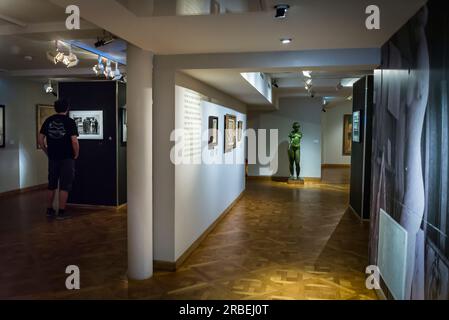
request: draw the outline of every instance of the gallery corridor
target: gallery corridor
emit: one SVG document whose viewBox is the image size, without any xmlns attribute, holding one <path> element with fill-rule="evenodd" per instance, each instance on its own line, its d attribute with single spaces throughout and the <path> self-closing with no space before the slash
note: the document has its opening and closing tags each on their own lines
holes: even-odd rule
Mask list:
<svg viewBox="0 0 449 320">
<path fill-rule="evenodd" d="M 365 277 L 364 270 L 368 263 L 368 225 L 360 222 L 357 217 L 347 210 L 348 196 L 348 169 L 327 169 L 322 184 L 313 184 L 294 188 L 285 183 L 265 180 L 249 180 L 243 196 L 209 236 L 200 245 L 176 273 L 157 272 L 151 280 L 140 282 L 128 282 L 126 275 L 127 258 L 126 249 L 126 208 L 118 211 L 77 209 L 73 220 L 48 222 L 43 214 L 45 210 L 42 191 L 0 198 L 0 207 L 5 208 L 1 216 L 0 231 L 0 263 L 3 268 L 0 278 L 0 298 L 107 299 L 333 299 L 376 299 L 375 293 L 365 288 Z M 65 268 L 69 265 L 78 265 L 81 272 L 81 291 L 67 291 L 65 287 Z M 325 181 L 342 182 L 330 184 Z"/>
</svg>

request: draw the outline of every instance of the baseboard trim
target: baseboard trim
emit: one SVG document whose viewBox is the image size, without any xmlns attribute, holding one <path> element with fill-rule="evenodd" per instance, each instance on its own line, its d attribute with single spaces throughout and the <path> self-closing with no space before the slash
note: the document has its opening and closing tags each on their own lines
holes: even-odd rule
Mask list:
<svg viewBox="0 0 449 320">
<path fill-rule="evenodd" d="M 349 168 L 352 166 L 349 164 L 322 164 L 321 167 L 324 168 Z"/>
<path fill-rule="evenodd" d="M 12 196 L 29 192 L 47 189 L 48 185 L 49 184 L 42 184 L 30 187 L 13 190 L 0 193 L 0 197 L 3 197 Z"/>
<path fill-rule="evenodd" d="M 289 178 L 289 177 L 266 176 L 265 176 L 247 176 L 248 181 L 249 180 L 268 181 L 283 182 L 287 182 Z M 303 179 L 305 184 L 314 184 L 321 183 L 321 178 L 313 177 L 301 177 L 301 179 Z"/>
<path fill-rule="evenodd" d="M 355 210 L 351 205 L 348 205 L 348 208 L 353 214 L 354 215 L 362 222 L 369 222 L 370 220 L 371 219 L 366 219 L 361 217 Z"/>
<path fill-rule="evenodd" d="M 182 265 L 194 251 L 204 240 L 217 226 L 227 215 L 235 205 L 243 196 L 243 191 L 219 216 L 202 234 L 198 239 L 194 241 L 192 245 L 174 262 L 155 260 L 153 264 L 154 269 L 158 271 L 168 271 L 173 272 L 179 269 Z"/>
<path fill-rule="evenodd" d="M 99 205 L 79 204 L 67 203 L 67 207 L 77 209 L 82 209 L 97 210 L 101 209 L 102 210 L 118 210 L 128 205 L 126 204 L 125 204 L 118 206 L 113 206 Z"/>
</svg>

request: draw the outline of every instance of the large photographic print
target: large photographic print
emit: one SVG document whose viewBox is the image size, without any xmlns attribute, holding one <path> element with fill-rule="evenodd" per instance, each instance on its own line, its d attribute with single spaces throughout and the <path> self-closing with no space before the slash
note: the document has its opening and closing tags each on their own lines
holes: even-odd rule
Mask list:
<svg viewBox="0 0 449 320">
<path fill-rule="evenodd" d="M 40 149 L 40 144 L 39 146 L 38 140 L 39 134 L 42 127 L 47 118 L 57 113 L 56 112 L 53 105 L 37 105 L 36 108 L 36 139 L 37 149 Z"/>
<path fill-rule="evenodd" d="M 382 68 L 375 72 L 375 104 L 373 118 L 372 187 L 370 263 L 376 265 L 378 261 L 379 251 L 379 211 L 386 211 L 407 233 L 407 261 L 405 274 L 396 274 L 395 278 L 405 276 L 405 299 L 449 299 L 449 240 L 447 236 L 449 229 L 449 207 L 448 202 L 449 178 L 449 114 L 448 110 L 449 86 L 448 70 L 449 62 L 449 39 L 442 30 L 447 30 L 449 14 L 443 1 L 429 1 L 382 49 Z M 388 282 L 385 289 L 390 289 Z"/>
<path fill-rule="evenodd" d="M 70 111 L 69 116 L 76 122 L 78 130 L 79 135 L 79 139 L 90 140 L 103 140 L 103 111 L 99 110 L 97 111 Z"/>
<path fill-rule="evenodd" d="M 6 141 L 5 126 L 5 106 L 1 105 L 0 106 L 0 148 L 4 148 L 5 146 Z"/>
</svg>

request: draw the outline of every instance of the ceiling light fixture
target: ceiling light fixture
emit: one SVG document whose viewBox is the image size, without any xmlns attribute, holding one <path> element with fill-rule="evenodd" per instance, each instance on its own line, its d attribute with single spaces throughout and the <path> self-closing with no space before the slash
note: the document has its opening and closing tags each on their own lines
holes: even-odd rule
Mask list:
<svg viewBox="0 0 449 320">
<path fill-rule="evenodd" d="M 52 95 L 56 96 L 56 92 L 55 94 L 54 89 L 53 87 L 50 79 L 49 78 L 49 82 L 44 85 L 44 89 L 45 93 L 50 94 L 54 94 Z"/>
<path fill-rule="evenodd" d="M 275 18 L 280 19 L 286 18 L 287 13 L 290 7 L 289 5 L 285 4 L 279 4 L 274 7 L 276 11 L 275 16 Z"/>
<path fill-rule="evenodd" d="M 282 44 L 290 44 L 292 41 L 292 39 L 290 38 L 283 38 L 280 40 Z"/>
<path fill-rule="evenodd" d="M 311 78 L 311 73 L 313 72 L 309 71 L 302 71 L 302 72 L 304 76 L 304 77 Z"/>
<path fill-rule="evenodd" d="M 107 36 L 106 32 L 104 32 L 103 37 L 97 37 L 97 42 L 93 45 L 97 48 L 108 45 L 108 44 L 112 43 L 115 39 L 113 35 L 109 34 Z"/>
<path fill-rule="evenodd" d="M 273 80 L 272 82 L 272 86 L 276 87 L 274 88 L 279 88 L 279 86 L 276 80 Z"/>
<path fill-rule="evenodd" d="M 341 83 L 342 82 L 339 82 L 336 87 L 336 91 L 340 91 L 343 87 Z"/>
<path fill-rule="evenodd" d="M 312 79 L 310 78 L 305 81 L 305 82 L 307 85 L 311 85 L 312 83 Z"/>
</svg>

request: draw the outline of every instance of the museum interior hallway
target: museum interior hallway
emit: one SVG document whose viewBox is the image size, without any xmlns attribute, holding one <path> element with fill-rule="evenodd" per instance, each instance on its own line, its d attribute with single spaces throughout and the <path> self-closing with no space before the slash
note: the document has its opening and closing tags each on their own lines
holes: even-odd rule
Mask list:
<svg viewBox="0 0 449 320">
<path fill-rule="evenodd" d="M 375 293 L 366 289 L 364 269 L 367 265 L 368 224 L 360 222 L 358 218 L 347 210 L 349 169 L 325 169 L 322 183 L 303 186 L 290 186 L 285 183 L 266 180 L 248 180 L 246 191 L 229 213 L 193 253 L 176 273 L 156 272 L 152 279 L 140 282 L 129 282 L 126 277 L 127 256 L 126 219 L 126 209 L 116 210 L 75 209 L 73 220 L 48 222 L 44 215 L 45 210 L 44 191 L 38 191 L 0 198 L 0 263 L 2 270 L 0 277 L 0 299 L 22 298 L 91 299 L 278 299 L 376 299 Z M 81 267 L 81 290 L 68 292 L 65 288 L 65 267 L 72 264 Z"/>
</svg>

